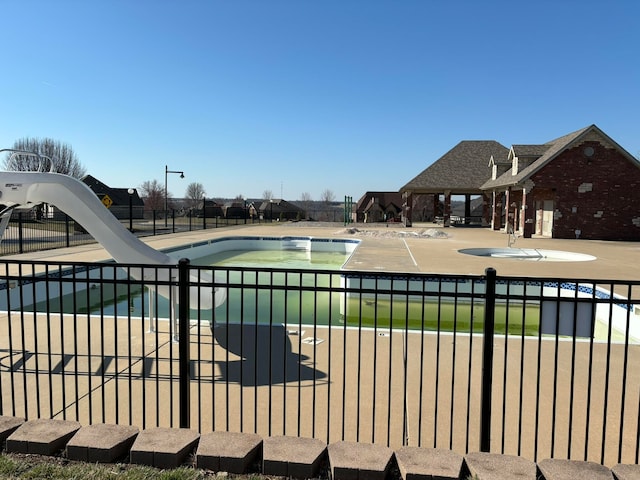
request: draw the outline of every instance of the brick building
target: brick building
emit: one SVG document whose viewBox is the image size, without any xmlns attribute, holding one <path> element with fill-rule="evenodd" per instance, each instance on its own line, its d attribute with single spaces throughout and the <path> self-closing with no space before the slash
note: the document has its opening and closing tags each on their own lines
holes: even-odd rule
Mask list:
<svg viewBox="0 0 640 480">
<path fill-rule="evenodd" d="M 400 216 L 402 208 L 402 195 L 398 192 L 366 192 L 357 203 L 355 207 L 355 222 L 361 222 L 370 223 L 392 221 L 400 221 Z"/>
<path fill-rule="evenodd" d="M 640 240 L 640 162 L 596 126 L 592 125 L 540 145 L 513 145 L 507 149 L 494 142 L 491 153 L 487 151 L 488 142 L 465 141 L 444 156 L 401 189 L 405 201 L 406 223 L 410 225 L 414 194 L 434 194 L 438 191 L 448 193 L 463 193 L 459 186 L 466 176 L 465 172 L 474 170 L 472 181 L 482 180 L 476 191 L 471 191 L 472 185 L 465 185 L 467 194 L 481 192 L 485 205 L 483 223 L 495 229 L 513 230 L 524 237 L 578 238 L 608 240 Z M 448 208 L 445 202 L 445 227 L 447 223 Z"/>
<path fill-rule="evenodd" d="M 491 224 L 494 229 L 511 229 L 527 238 L 536 235 L 557 238 L 577 238 L 611 240 L 640 240 L 640 162 L 627 152 L 595 125 L 587 127 L 541 145 L 513 145 L 506 159 L 492 159 L 490 163 L 493 176 L 481 188 L 492 197 Z"/>
</svg>

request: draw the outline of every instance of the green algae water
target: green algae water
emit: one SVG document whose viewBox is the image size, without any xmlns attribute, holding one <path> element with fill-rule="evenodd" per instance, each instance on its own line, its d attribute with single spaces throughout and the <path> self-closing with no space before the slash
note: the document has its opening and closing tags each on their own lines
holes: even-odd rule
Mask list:
<svg viewBox="0 0 640 480">
<path fill-rule="evenodd" d="M 339 270 L 349 257 L 346 253 L 272 250 L 247 251 L 233 250 L 218 253 L 194 260 L 193 265 L 221 267 L 225 283 L 229 284 L 226 303 L 213 310 L 191 311 L 191 319 L 213 324 L 308 325 L 323 325 L 385 329 L 399 329 L 433 331 L 453 331 L 465 333 L 478 333 L 482 331 L 485 303 L 451 295 L 427 296 L 396 293 L 380 295 L 354 293 L 344 294 L 344 273 Z M 149 315 L 149 290 L 138 285 L 112 284 L 106 283 L 103 287 L 79 296 L 68 295 L 48 303 L 51 311 L 73 312 L 138 317 Z M 509 306 L 497 304 L 495 332 L 514 334 L 537 335 L 539 326 L 540 310 L 538 305 L 511 302 Z M 159 318 L 168 318 L 170 310 L 169 299 L 154 295 L 153 302 Z M 265 269 L 289 269 L 298 271 L 259 271 Z"/>
</svg>

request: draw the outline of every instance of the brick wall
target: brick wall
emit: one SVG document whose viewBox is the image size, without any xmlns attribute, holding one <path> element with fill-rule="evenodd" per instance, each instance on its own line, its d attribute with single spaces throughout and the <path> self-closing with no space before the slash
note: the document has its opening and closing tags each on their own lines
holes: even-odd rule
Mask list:
<svg viewBox="0 0 640 480">
<path fill-rule="evenodd" d="M 596 141 L 587 141 L 562 153 L 555 159 L 531 177 L 536 187 L 532 191 L 535 200 L 543 199 L 542 190 L 556 191 L 553 199 L 555 203 L 554 238 L 576 238 L 576 230 L 580 230 L 580 238 L 589 239 L 618 240 L 640 240 L 640 168 L 615 148 L 606 146 Z M 585 147 L 593 147 L 593 154 L 589 156 L 585 155 Z"/>
</svg>

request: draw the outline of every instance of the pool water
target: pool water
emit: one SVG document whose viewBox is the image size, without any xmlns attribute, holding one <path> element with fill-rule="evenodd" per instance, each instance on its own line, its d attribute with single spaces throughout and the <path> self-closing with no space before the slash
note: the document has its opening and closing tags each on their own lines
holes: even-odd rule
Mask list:
<svg viewBox="0 0 640 480">
<path fill-rule="evenodd" d="M 340 286 L 340 275 L 313 274 L 316 270 L 332 270 L 339 271 L 349 257 L 350 253 L 338 252 L 282 250 L 228 250 L 191 260 L 193 265 L 230 268 L 221 272 L 227 282 L 258 286 L 283 285 L 305 287 L 328 287 L 331 280 L 333 288 Z M 138 285 L 128 286 L 124 284 L 113 285 L 105 282 L 101 289 L 89 290 L 86 295 L 70 295 L 48 300 L 48 309 L 54 312 L 59 311 L 111 315 L 122 315 L 129 314 L 133 317 L 149 316 L 149 290 Z M 226 303 L 215 310 L 191 311 L 191 319 L 207 320 L 226 321 L 226 317 L 237 319 L 239 308 L 256 310 L 254 297 L 261 306 L 258 310 L 260 318 L 269 317 L 262 312 L 272 303 L 274 311 L 270 317 L 284 318 L 284 305 L 291 305 L 296 292 L 288 292 L 286 301 L 283 290 L 275 291 L 268 297 L 270 291 L 263 289 L 257 293 L 256 288 L 232 288 L 228 289 Z M 168 318 L 170 309 L 169 299 L 161 296 L 153 296 L 153 307 L 160 318 Z M 317 292 L 315 301 L 320 310 L 327 310 L 329 292 Z M 308 274 L 277 272 L 256 272 L 249 269 L 261 270 L 266 268 L 309 270 Z M 301 298 L 306 306 L 309 302 L 309 298 L 315 292 L 304 292 Z M 37 309 L 46 309 L 47 301 L 36 304 Z M 327 318 L 329 313 L 319 314 L 319 318 Z M 234 268 L 247 268 L 249 271 L 231 270 Z M 314 315 L 310 318 L 305 314 L 305 320 L 312 322 Z"/>
<path fill-rule="evenodd" d="M 198 258 L 191 262 L 195 265 L 229 267 L 266 268 L 311 269 L 320 269 L 339 270 L 348 258 L 349 254 L 338 252 L 322 252 L 287 250 L 256 250 L 252 251 L 234 250 L 228 250 Z"/>
</svg>

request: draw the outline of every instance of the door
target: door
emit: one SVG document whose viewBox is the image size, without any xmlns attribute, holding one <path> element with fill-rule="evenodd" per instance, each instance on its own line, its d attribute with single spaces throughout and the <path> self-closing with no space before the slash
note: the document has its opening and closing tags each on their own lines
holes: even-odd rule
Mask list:
<svg viewBox="0 0 640 480">
<path fill-rule="evenodd" d="M 542 232 L 541 232 L 543 236 L 552 237 L 553 231 L 554 205 L 554 200 L 544 200 L 543 204 L 542 219 Z"/>
</svg>

